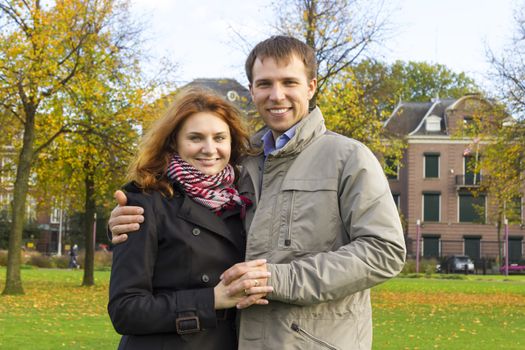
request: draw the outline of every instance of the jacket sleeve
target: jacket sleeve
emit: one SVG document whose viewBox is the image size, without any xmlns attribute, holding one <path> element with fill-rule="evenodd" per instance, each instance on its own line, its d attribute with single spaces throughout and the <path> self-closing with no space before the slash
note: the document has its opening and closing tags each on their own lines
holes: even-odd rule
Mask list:
<svg viewBox="0 0 525 350">
<path fill-rule="evenodd" d="M 337 299 L 370 288 L 395 276 L 401 271 L 405 261 L 406 248 L 398 212 L 392 197 L 389 186 L 380 164 L 370 150 L 361 144 L 346 162 L 339 180 L 338 195 L 340 216 L 345 232 L 337 233 L 345 236 L 347 243 L 334 251 L 322 252 L 284 264 L 269 264 L 268 269 L 272 274 L 269 283 L 274 289 L 267 299 L 302 305 L 307 305 Z"/>
<path fill-rule="evenodd" d="M 180 329 L 196 331 L 196 325 L 200 329 L 212 328 L 216 327 L 216 314 L 214 308 L 214 295 L 213 288 L 192 289 L 175 291 L 170 290 L 154 291 L 153 286 L 153 277 L 158 251 L 158 221 L 160 217 L 155 216 L 154 200 L 153 195 L 127 192 L 128 204 L 143 206 L 145 219 L 141 225 L 139 231 L 129 234 L 127 241 L 115 246 L 113 250 L 113 260 L 110 284 L 108 310 L 112 323 L 119 334 L 140 335 L 157 333 L 178 332 L 176 324 L 178 319 Z"/>
</svg>

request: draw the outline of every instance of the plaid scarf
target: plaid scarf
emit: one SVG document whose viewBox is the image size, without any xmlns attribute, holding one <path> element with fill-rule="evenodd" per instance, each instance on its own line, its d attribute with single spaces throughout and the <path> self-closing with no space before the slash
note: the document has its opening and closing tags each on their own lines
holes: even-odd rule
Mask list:
<svg viewBox="0 0 525 350">
<path fill-rule="evenodd" d="M 220 216 L 226 210 L 230 210 L 241 206 L 241 217 L 244 217 L 246 208 L 252 204 L 248 198 L 241 196 L 233 185 L 235 176 L 233 167 L 229 164 L 220 172 L 215 175 L 206 175 L 185 161 L 181 159 L 179 155 L 174 154 L 168 166 L 167 173 L 168 179 L 179 184 L 183 189 L 186 195 L 198 203 L 208 208 L 213 212 Z"/>
</svg>

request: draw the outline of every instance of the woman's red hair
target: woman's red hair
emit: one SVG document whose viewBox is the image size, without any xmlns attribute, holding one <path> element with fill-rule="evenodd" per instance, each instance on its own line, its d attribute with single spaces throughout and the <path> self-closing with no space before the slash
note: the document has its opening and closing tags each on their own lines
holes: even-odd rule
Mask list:
<svg viewBox="0 0 525 350">
<path fill-rule="evenodd" d="M 127 177 L 129 181 L 133 181 L 144 190 L 158 190 L 169 196 L 173 196 L 173 190 L 166 176 L 167 168 L 172 155 L 176 152 L 176 137 L 183 124 L 189 116 L 201 112 L 209 112 L 219 117 L 228 124 L 232 138 L 230 164 L 237 165 L 241 157 L 247 153 L 249 145 L 248 133 L 244 127 L 240 111 L 233 105 L 210 90 L 199 88 L 189 88 L 178 93 L 175 100 L 165 114 L 153 124 L 144 136 L 140 144 L 137 156 L 130 166 Z"/>
</svg>

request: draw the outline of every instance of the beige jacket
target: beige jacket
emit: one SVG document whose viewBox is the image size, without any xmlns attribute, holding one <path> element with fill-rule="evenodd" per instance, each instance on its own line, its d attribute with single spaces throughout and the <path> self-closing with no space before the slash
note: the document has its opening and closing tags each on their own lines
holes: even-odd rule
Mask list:
<svg viewBox="0 0 525 350">
<path fill-rule="evenodd" d="M 368 148 L 355 140 L 326 131 L 321 111 L 317 108 L 299 123 L 295 135 L 282 149 L 272 152 L 265 161 L 263 155 L 246 159 L 241 176 L 240 192 L 253 198 L 256 204 L 256 212 L 247 212 L 247 244 L 246 259 L 267 258 L 272 275 L 269 282 L 275 290 L 269 296 L 269 306 L 253 306 L 243 311 L 241 316 L 239 349 L 353 349 L 370 349 L 372 341 L 372 321 L 369 288 L 397 275 L 403 267 L 406 251 L 399 216 L 386 179 L 378 161 Z M 261 168 L 265 173 L 261 180 Z"/>
</svg>

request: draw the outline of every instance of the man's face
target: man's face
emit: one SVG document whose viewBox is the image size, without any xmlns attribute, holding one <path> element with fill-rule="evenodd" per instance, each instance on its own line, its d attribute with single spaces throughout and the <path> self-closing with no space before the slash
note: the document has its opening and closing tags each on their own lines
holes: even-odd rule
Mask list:
<svg viewBox="0 0 525 350">
<path fill-rule="evenodd" d="M 312 97 L 315 91 L 317 84 L 317 79 L 308 80 L 305 65 L 300 59 L 293 55 L 288 64 L 281 62 L 277 62 L 273 57 L 266 57 L 261 61 L 258 57 L 255 61 L 252 69 L 253 81 L 249 88 L 254 102 L 258 111 L 266 125 L 271 129 L 275 139 L 286 131 L 308 114 L 309 101 Z"/>
</svg>

